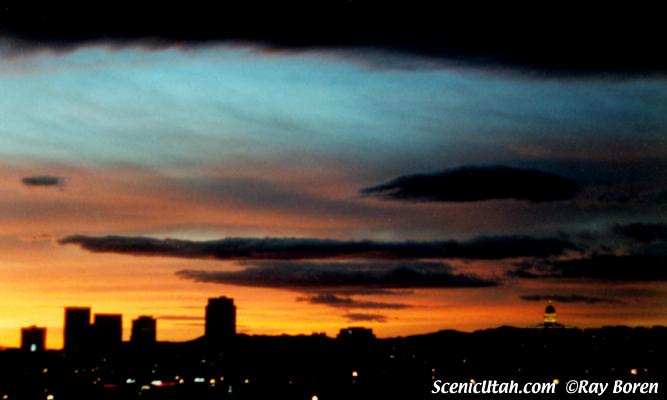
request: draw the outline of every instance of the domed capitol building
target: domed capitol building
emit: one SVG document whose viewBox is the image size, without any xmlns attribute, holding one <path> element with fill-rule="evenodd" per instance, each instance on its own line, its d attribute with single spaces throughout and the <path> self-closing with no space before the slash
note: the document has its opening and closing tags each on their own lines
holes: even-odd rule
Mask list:
<svg viewBox="0 0 667 400">
<path fill-rule="evenodd" d="M 558 322 L 556 310 L 554 306 L 550 300 L 545 309 L 543 323 L 539 324 L 538 328 L 550 329 L 557 328 L 566 328 L 566 326 Z"/>
</svg>

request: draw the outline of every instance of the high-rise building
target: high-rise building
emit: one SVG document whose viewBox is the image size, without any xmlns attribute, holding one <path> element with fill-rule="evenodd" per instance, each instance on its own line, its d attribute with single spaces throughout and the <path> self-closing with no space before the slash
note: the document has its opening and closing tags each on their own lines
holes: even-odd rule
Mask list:
<svg viewBox="0 0 667 400">
<path fill-rule="evenodd" d="M 356 352 L 357 351 L 364 351 L 372 347 L 372 346 L 375 341 L 375 336 L 372 329 L 361 327 L 347 327 L 340 330 L 337 336 L 337 341 L 348 351 Z"/>
<path fill-rule="evenodd" d="M 208 340 L 216 340 L 232 337 L 236 334 L 236 308 L 233 299 L 222 296 L 217 298 L 210 298 L 206 307 L 206 316 L 205 335 Z"/>
<path fill-rule="evenodd" d="M 40 352 L 44 351 L 45 347 L 46 333 L 46 328 L 34 326 L 23 328 L 21 330 L 21 350 L 29 352 Z"/>
<path fill-rule="evenodd" d="M 64 337 L 64 349 L 68 352 L 73 353 L 85 351 L 89 348 L 91 331 L 90 318 L 90 308 L 78 307 L 67 307 L 65 310 Z"/>
<path fill-rule="evenodd" d="M 368 328 L 360 327 L 350 327 L 346 328 L 340 329 L 336 339 L 343 340 L 351 340 L 355 341 L 374 340 L 375 336 L 372 329 Z"/>
<path fill-rule="evenodd" d="M 156 341 L 156 319 L 150 316 L 140 316 L 132 321 L 132 325 L 131 342 L 135 344 L 141 345 L 145 345 L 154 344 Z"/>
<path fill-rule="evenodd" d="M 122 315 L 118 314 L 95 314 L 94 319 L 93 330 L 94 346 L 95 350 L 104 352 L 109 351 L 114 351 L 119 349 L 122 343 Z"/>
</svg>

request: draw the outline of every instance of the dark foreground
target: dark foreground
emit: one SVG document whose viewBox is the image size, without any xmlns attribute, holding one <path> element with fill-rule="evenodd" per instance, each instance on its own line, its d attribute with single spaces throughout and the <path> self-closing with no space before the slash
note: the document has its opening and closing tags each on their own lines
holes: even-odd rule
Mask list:
<svg viewBox="0 0 667 400">
<path fill-rule="evenodd" d="M 524 329 L 504 328 L 468 333 L 448 331 L 396 339 L 375 339 L 363 336 L 333 339 L 321 335 L 266 337 L 240 335 L 219 344 L 208 343 L 202 339 L 185 343 L 158 343 L 154 345 L 138 346 L 127 344 L 114 353 L 91 351 L 80 354 L 67 354 L 57 351 L 34 353 L 11 350 L 0 352 L 0 399 L 76 399 L 189 399 L 316 399 L 320 399 L 515 398 L 519 396 L 430 394 L 435 380 L 455 382 L 487 379 L 544 382 L 559 381 L 554 395 L 520 396 L 524 398 L 599 398 L 595 395 L 565 395 L 564 383 L 571 379 L 612 382 L 619 379 L 629 382 L 659 382 L 659 395 L 613 395 L 613 398 L 665 398 L 664 385 L 667 374 L 667 328 L 638 328 L 614 327 L 599 329 Z"/>
</svg>

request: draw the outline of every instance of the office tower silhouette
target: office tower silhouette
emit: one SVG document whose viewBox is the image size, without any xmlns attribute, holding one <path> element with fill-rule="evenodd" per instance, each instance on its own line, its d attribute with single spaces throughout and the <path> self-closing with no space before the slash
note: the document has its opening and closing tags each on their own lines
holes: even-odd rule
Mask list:
<svg viewBox="0 0 667 400">
<path fill-rule="evenodd" d="M 21 350 L 29 352 L 40 352 L 44 351 L 45 347 L 46 333 L 46 328 L 34 326 L 23 328 L 21 330 Z"/>
<path fill-rule="evenodd" d="M 133 320 L 132 322 L 131 343 L 139 345 L 148 345 L 156 343 L 156 319 L 150 316 L 140 316 Z"/>
<path fill-rule="evenodd" d="M 375 335 L 372 329 L 363 327 L 348 327 L 339 330 L 337 337 L 338 340 L 348 342 L 358 342 L 371 341 L 375 339 Z"/>
<path fill-rule="evenodd" d="M 119 349 L 122 343 L 122 315 L 118 314 L 95 314 L 94 318 L 93 331 L 94 349 L 103 352 L 115 351 Z"/>
<path fill-rule="evenodd" d="M 64 348 L 66 352 L 77 353 L 88 350 L 90 343 L 91 328 L 90 321 L 90 308 L 84 307 L 67 307 L 65 310 L 64 337 Z"/>
<path fill-rule="evenodd" d="M 205 337 L 210 341 L 217 341 L 221 339 L 233 337 L 236 333 L 236 309 L 233 299 L 222 296 L 217 298 L 209 298 L 206 308 L 206 314 Z"/>
<path fill-rule="evenodd" d="M 376 337 L 371 328 L 358 327 L 349 327 L 341 329 L 337 335 L 336 340 L 339 345 L 341 350 L 352 354 L 358 355 L 363 354 L 373 347 L 376 342 Z"/>
</svg>

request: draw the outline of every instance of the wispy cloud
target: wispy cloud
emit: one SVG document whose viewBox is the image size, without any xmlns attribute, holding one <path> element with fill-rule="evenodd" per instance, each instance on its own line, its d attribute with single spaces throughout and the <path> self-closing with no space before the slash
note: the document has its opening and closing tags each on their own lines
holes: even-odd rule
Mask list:
<svg viewBox="0 0 667 400">
<path fill-rule="evenodd" d="M 25 186 L 32 187 L 54 187 L 63 186 L 65 182 L 65 179 L 61 177 L 46 175 L 36 175 L 22 178 L 21 181 Z"/>
<path fill-rule="evenodd" d="M 411 307 L 411 305 L 404 303 L 392 303 L 363 300 L 357 300 L 350 297 L 339 296 L 332 294 L 325 293 L 312 296 L 297 298 L 297 301 L 306 302 L 317 305 L 325 305 L 331 307 L 338 308 L 361 309 L 402 309 Z"/>
<path fill-rule="evenodd" d="M 370 322 L 387 323 L 387 317 L 381 314 L 361 313 L 349 313 L 342 315 L 350 322 Z"/>
<path fill-rule="evenodd" d="M 204 317 L 200 316 L 182 315 L 160 315 L 156 317 L 159 320 L 180 321 L 203 321 Z"/>
</svg>

